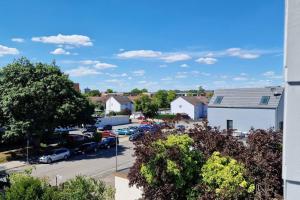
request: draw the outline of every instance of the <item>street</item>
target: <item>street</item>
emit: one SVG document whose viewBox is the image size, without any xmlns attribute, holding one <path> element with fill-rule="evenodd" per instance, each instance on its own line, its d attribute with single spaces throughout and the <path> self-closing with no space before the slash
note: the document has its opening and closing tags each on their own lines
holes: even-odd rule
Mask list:
<svg viewBox="0 0 300 200">
<path fill-rule="evenodd" d="M 102 179 L 109 184 L 114 185 L 112 173 L 115 172 L 116 162 L 115 152 L 115 148 L 110 149 L 102 149 L 97 153 L 91 153 L 91 154 L 75 156 L 65 161 L 60 161 L 49 164 L 40 164 L 32 165 L 33 168 L 32 175 L 38 177 L 46 177 L 49 181 L 51 185 L 56 185 L 56 179 L 58 184 L 59 184 L 71 178 L 73 178 L 77 175 L 84 175 L 92 177 L 96 179 Z M 132 155 L 133 153 L 133 144 L 129 142 L 127 137 L 120 139 L 120 143 L 118 146 L 118 170 L 127 168 L 133 165 L 134 159 Z M 21 171 L 29 167 L 28 166 L 15 169 L 17 171 Z"/>
</svg>

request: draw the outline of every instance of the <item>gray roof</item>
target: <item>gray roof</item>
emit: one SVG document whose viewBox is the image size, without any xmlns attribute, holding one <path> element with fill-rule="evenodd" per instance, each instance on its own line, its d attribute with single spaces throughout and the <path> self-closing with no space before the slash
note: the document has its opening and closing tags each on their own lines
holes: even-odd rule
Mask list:
<svg viewBox="0 0 300 200">
<path fill-rule="evenodd" d="M 208 104 L 208 100 L 207 97 L 203 96 L 181 96 L 177 98 L 181 98 L 190 103 L 193 105 L 204 104 Z"/>
<path fill-rule="evenodd" d="M 126 96 L 112 96 L 113 98 L 121 104 L 128 103 L 132 103 L 132 101 Z"/>
<path fill-rule="evenodd" d="M 213 96 L 210 101 L 208 106 L 211 107 L 218 107 L 241 108 L 277 108 L 278 106 L 284 90 L 282 87 L 266 87 L 264 88 L 249 88 L 227 89 L 223 89 L 215 90 Z M 262 96 L 270 96 L 270 98 L 268 104 L 264 105 L 260 104 L 260 103 Z M 216 104 L 215 101 L 218 96 L 223 96 L 223 98 L 220 104 Z"/>
</svg>

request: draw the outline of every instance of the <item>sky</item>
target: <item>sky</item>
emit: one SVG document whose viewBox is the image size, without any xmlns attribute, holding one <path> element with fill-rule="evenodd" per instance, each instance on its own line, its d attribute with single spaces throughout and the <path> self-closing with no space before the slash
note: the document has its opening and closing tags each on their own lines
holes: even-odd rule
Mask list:
<svg viewBox="0 0 300 200">
<path fill-rule="evenodd" d="M 91 0 L 87 1 L 77 0 L 2 0 L 0 4 L 0 67 L 4 66 L 16 59 L 25 56 L 33 62 L 41 62 L 50 63 L 54 60 L 64 73 L 68 74 L 71 80 L 79 83 L 82 90 L 87 87 L 104 91 L 108 88 L 121 92 L 130 90 L 134 88 L 146 88 L 150 91 L 155 91 L 159 89 L 196 89 L 200 86 L 209 89 L 244 87 L 260 87 L 282 85 L 283 61 L 284 7 L 283 0 L 160 0 Z"/>
</svg>

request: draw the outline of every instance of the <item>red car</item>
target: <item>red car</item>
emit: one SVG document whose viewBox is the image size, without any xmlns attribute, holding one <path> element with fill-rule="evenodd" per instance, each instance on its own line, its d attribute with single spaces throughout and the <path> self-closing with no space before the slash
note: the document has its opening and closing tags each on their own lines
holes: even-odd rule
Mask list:
<svg viewBox="0 0 300 200">
<path fill-rule="evenodd" d="M 116 137 L 116 135 L 110 131 L 106 130 L 107 131 L 101 131 L 102 137 L 103 138 L 112 137 Z"/>
<path fill-rule="evenodd" d="M 147 121 L 143 121 L 139 124 L 143 124 L 150 125 L 153 123 L 148 121 Z"/>
</svg>

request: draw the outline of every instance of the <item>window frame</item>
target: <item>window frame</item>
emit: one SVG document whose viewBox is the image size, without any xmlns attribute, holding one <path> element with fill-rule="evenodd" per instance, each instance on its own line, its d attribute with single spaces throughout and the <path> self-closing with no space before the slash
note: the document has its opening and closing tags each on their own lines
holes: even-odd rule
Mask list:
<svg viewBox="0 0 300 200">
<path fill-rule="evenodd" d="M 217 96 L 215 100 L 214 99 L 214 104 L 218 104 L 218 105 L 222 103 L 224 96 Z"/>
</svg>

